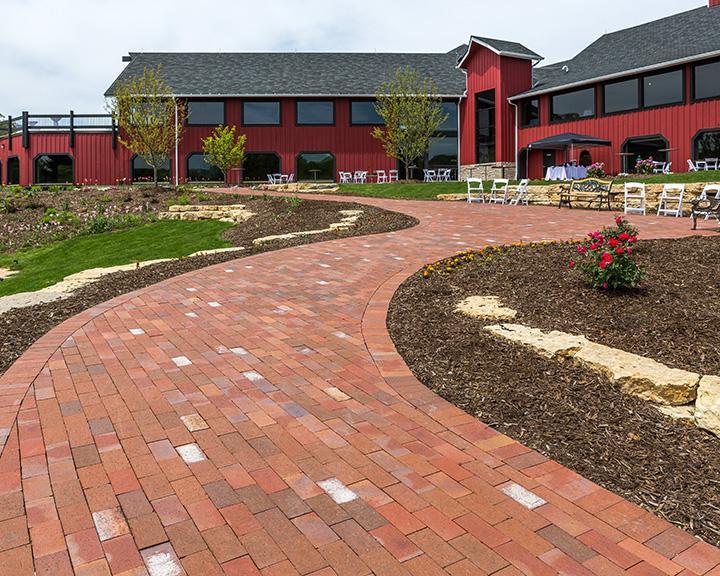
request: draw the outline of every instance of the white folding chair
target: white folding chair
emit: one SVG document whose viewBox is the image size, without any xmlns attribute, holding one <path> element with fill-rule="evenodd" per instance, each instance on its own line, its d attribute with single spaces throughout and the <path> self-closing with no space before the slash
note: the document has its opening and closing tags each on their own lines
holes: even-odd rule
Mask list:
<svg viewBox="0 0 720 576">
<path fill-rule="evenodd" d="M 528 195 L 529 179 L 522 179 L 518 185 L 513 188 L 512 195 L 509 202 L 510 205 L 518 205 L 523 204 L 527 207 L 529 204 L 528 199 Z"/>
<path fill-rule="evenodd" d="M 663 174 L 668 175 L 672 174 L 671 170 L 672 162 L 667 162 L 663 168 Z"/>
<path fill-rule="evenodd" d="M 294 173 L 292 173 L 288 176 L 287 181 L 287 183 L 293 183 L 295 179 L 295 177 Z"/>
<path fill-rule="evenodd" d="M 646 214 L 646 188 L 644 183 L 629 182 L 624 185 L 624 214 L 635 213 Z"/>
<path fill-rule="evenodd" d="M 496 204 L 498 203 L 503 204 L 507 203 L 508 199 L 509 179 L 494 179 L 490 192 L 489 202 Z"/>
<path fill-rule="evenodd" d="M 351 183 L 352 179 L 352 173 L 348 172 L 339 171 L 339 180 L 341 184 L 347 184 Z"/>
<path fill-rule="evenodd" d="M 657 174 L 661 174 L 664 173 L 665 167 L 665 162 L 654 161 L 653 164 L 653 173 Z"/>
<path fill-rule="evenodd" d="M 267 174 L 267 176 L 269 184 L 273 185 L 276 184 L 275 177 L 275 175 L 271 174 Z"/>
<path fill-rule="evenodd" d="M 377 170 L 376 173 L 377 178 L 377 182 L 378 184 L 387 183 L 388 181 L 387 175 L 385 171 L 383 170 Z"/>
<path fill-rule="evenodd" d="M 359 184 L 365 184 L 367 180 L 367 171 L 356 171 L 354 175 L 354 183 Z"/>
<path fill-rule="evenodd" d="M 659 198 L 659 202 L 657 215 L 669 215 L 677 217 L 681 217 L 682 215 L 683 199 L 685 190 L 685 184 L 665 184 L 662 192 Z M 670 207 L 673 203 L 677 204 L 675 208 Z"/>
<path fill-rule="evenodd" d="M 720 184 L 707 184 L 704 188 L 698 198 L 701 200 L 706 200 L 711 198 L 716 200 L 720 200 Z M 704 215 L 706 221 L 712 216 L 717 218 L 717 212 L 701 211 L 699 212 L 695 212 L 699 215 Z"/>
<path fill-rule="evenodd" d="M 482 179 L 474 178 L 468 178 L 467 183 L 468 203 L 476 202 L 484 204 L 485 203 L 483 182 Z M 477 192 L 479 194 L 475 197 L 473 197 L 473 192 Z"/>
<path fill-rule="evenodd" d="M 438 173 L 437 180 L 443 182 L 449 182 L 451 177 L 451 169 L 447 168 L 446 169 L 442 169 L 438 170 Z"/>
<path fill-rule="evenodd" d="M 718 169 L 718 165 L 719 159 L 717 158 L 706 158 L 705 161 L 706 166 L 706 170 L 716 170 Z"/>
<path fill-rule="evenodd" d="M 399 178 L 399 171 L 397 170 L 389 170 L 388 178 L 388 182 L 390 183 L 394 182 L 398 182 Z"/>
<path fill-rule="evenodd" d="M 436 182 L 437 180 L 437 174 L 435 170 L 431 170 L 425 169 L 423 170 L 424 178 L 424 182 Z"/>
<path fill-rule="evenodd" d="M 697 172 L 699 171 L 699 167 L 690 159 L 687 160 L 688 168 L 688 172 Z"/>
</svg>

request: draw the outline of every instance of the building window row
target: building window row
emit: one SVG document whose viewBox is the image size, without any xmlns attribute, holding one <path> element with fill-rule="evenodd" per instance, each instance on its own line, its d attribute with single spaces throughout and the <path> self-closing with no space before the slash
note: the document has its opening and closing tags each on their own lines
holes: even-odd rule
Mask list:
<svg viewBox="0 0 720 576">
<path fill-rule="evenodd" d="M 685 68 L 671 70 L 605 83 L 600 88 L 602 115 L 608 115 L 685 103 Z M 550 104 L 549 119 L 550 123 L 565 122 L 590 118 L 597 116 L 597 103 L 596 86 L 550 95 Z M 692 69 L 692 97 L 694 101 L 720 98 L 720 61 L 695 65 Z M 522 127 L 530 127 L 540 125 L 540 100 L 536 98 L 523 101 L 520 105 L 520 122 Z"/>
<path fill-rule="evenodd" d="M 241 104 L 242 116 L 241 122 L 243 126 L 282 126 L 282 113 L 280 100 L 243 100 Z M 331 126 L 336 124 L 335 100 L 297 100 L 295 118 L 297 126 Z M 187 124 L 194 126 L 214 126 L 226 124 L 225 101 L 217 101 L 189 100 L 187 106 Z M 350 124 L 354 126 L 368 126 L 383 125 L 383 119 L 379 116 L 373 100 L 351 100 L 350 105 Z M 440 131 L 457 131 L 458 107 L 456 102 L 442 102 L 443 110 L 448 116 Z"/>
</svg>

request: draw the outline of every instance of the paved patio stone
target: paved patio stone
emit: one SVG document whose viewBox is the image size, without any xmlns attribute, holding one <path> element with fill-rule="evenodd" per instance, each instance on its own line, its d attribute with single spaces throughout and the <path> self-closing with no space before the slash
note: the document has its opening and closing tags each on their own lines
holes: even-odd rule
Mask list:
<svg viewBox="0 0 720 576">
<path fill-rule="evenodd" d="M 101 304 L 70 319 L 37 341 L 0 379 L 0 573 L 27 576 L 35 574 L 232 575 L 496 574 L 683 574 L 720 574 L 720 551 L 489 428 L 421 386 L 397 354 L 385 326 L 388 304 L 399 284 L 422 265 L 467 247 L 583 237 L 588 230 L 610 223 L 610 214 L 586 211 L 366 199 L 362 202 L 410 213 L 421 221 L 419 227 L 375 237 L 343 239 L 268 253 L 186 274 Z M 673 238 L 690 234 L 688 220 L 631 217 L 644 238 Z"/>
</svg>

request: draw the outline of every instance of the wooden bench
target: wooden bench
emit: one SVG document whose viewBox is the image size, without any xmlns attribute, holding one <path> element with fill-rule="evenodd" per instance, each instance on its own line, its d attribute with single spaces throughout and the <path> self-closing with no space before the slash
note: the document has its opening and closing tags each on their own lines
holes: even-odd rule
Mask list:
<svg viewBox="0 0 720 576">
<path fill-rule="evenodd" d="M 697 198 L 691 201 L 692 206 L 691 217 L 693 224 L 692 229 L 697 230 L 697 221 L 700 216 L 705 217 L 705 219 L 714 218 L 720 222 L 720 200 L 707 198 L 705 199 Z"/>
<path fill-rule="evenodd" d="M 572 181 L 570 187 L 562 189 L 560 195 L 559 208 L 565 205 L 572 209 L 572 202 L 587 202 L 589 207 L 596 203 L 599 211 L 605 206 L 611 211 L 611 199 L 613 182 L 594 178 L 587 178 L 585 179 Z"/>
</svg>

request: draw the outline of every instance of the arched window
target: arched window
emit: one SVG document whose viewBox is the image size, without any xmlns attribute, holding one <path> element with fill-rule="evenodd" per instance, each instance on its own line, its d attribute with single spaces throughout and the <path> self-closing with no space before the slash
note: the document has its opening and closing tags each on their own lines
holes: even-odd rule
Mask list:
<svg viewBox="0 0 720 576">
<path fill-rule="evenodd" d="M 333 180 L 335 171 L 335 158 L 330 152 L 307 152 L 305 153 L 300 153 L 297 158 L 297 181 L 320 180 Z"/>
<path fill-rule="evenodd" d="M 18 157 L 12 157 L 7 159 L 6 174 L 6 183 L 9 185 L 20 185 L 20 163 Z"/>
<path fill-rule="evenodd" d="M 153 168 L 141 157 L 137 155 L 132 157 L 131 166 L 132 182 L 153 182 Z M 158 181 L 162 182 L 163 181 L 170 182 L 171 165 L 169 160 L 167 160 L 162 166 L 158 168 Z"/>
<path fill-rule="evenodd" d="M 69 184 L 74 182 L 74 161 L 71 155 L 57 154 L 44 154 L 35 158 L 34 165 L 34 182 L 37 184 Z"/>
<path fill-rule="evenodd" d="M 662 162 L 667 162 L 668 140 L 661 135 L 634 137 L 625 141 L 621 150 L 627 155 L 623 155 L 624 165 L 624 171 L 629 173 L 634 171 L 635 166 L 638 159 L 647 159 L 651 158 L 655 161 Z"/>
<path fill-rule="evenodd" d="M 579 165 L 585 167 L 591 166 L 593 162 L 591 153 L 587 150 L 583 150 L 580 154 L 579 159 Z"/>
<path fill-rule="evenodd" d="M 195 153 L 188 156 L 187 161 L 187 182 L 223 182 L 224 178 L 221 170 L 215 166 L 208 163 L 204 154 L 200 153 Z"/>
<path fill-rule="evenodd" d="M 720 130 L 703 130 L 696 135 L 693 142 L 693 151 L 694 159 L 702 161 L 708 158 L 720 158 Z"/>
<path fill-rule="evenodd" d="M 272 174 L 281 173 L 281 168 L 280 157 L 275 153 L 271 152 L 267 153 L 261 152 L 246 153 L 243 164 L 243 180 L 249 182 L 263 182 L 267 181 L 267 175 Z"/>
</svg>

